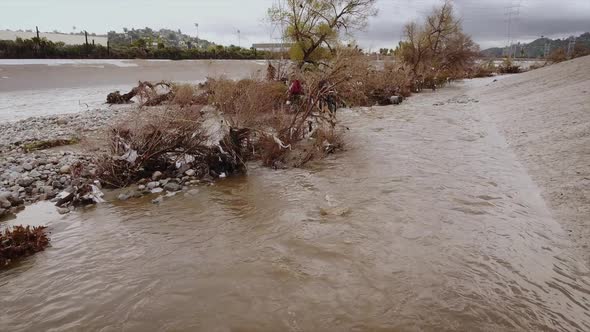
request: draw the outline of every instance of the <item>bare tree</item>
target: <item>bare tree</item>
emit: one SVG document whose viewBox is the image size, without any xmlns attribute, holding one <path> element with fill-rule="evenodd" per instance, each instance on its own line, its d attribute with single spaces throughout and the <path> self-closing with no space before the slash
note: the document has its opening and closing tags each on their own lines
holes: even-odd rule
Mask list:
<svg viewBox="0 0 590 332">
<path fill-rule="evenodd" d="M 291 54 L 292 58 L 302 63 L 309 62 L 314 63 L 326 57 L 329 52 L 333 51 L 342 33 L 349 34 L 356 30 L 363 29 L 368 22 L 368 18 L 377 14 L 375 6 L 376 0 L 280 0 L 279 4 L 272 7 L 268 11 L 268 16 L 272 22 L 285 24 L 286 28 L 284 32 L 286 39 L 293 43 Z"/>
<path fill-rule="evenodd" d="M 446 0 L 441 6 L 434 9 L 421 26 L 413 22 L 406 25 L 404 31 L 405 39 L 396 50 L 396 54 L 406 63 L 410 65 L 415 76 L 435 76 L 439 73 L 443 73 L 447 76 L 458 77 L 471 65 L 480 50 L 470 37 L 462 31 L 461 21 L 455 17 L 451 0 Z"/>
</svg>

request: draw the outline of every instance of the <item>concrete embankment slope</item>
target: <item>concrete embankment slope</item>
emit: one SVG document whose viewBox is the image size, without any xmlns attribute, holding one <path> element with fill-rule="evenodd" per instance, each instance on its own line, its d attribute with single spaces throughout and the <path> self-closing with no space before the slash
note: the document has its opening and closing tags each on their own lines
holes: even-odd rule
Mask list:
<svg viewBox="0 0 590 332">
<path fill-rule="evenodd" d="M 588 56 L 526 73 L 503 78 L 480 89 L 477 93 L 483 109 L 493 120 L 521 161 L 528 169 L 533 179 L 542 190 L 545 199 L 553 211 L 554 217 L 562 223 L 573 239 L 587 262 L 590 262 L 590 56 Z"/>
</svg>

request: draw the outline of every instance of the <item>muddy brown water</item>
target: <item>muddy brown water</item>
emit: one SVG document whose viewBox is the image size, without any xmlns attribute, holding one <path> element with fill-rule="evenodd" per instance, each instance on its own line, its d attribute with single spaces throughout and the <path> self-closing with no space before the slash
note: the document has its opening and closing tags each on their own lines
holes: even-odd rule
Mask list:
<svg viewBox="0 0 590 332">
<path fill-rule="evenodd" d="M 572 251 L 567 232 L 555 221 L 532 180 L 468 91 L 482 80 L 459 84 L 436 93 L 419 94 L 400 107 L 342 112 L 341 117 L 348 128 L 348 150 L 304 169 L 273 171 L 252 165 L 248 176 L 226 179 L 210 187 L 200 187 L 198 195 L 170 197 L 156 207 L 149 199 L 108 203 L 60 217 L 48 203 L 30 207 L 9 223 L 45 223 L 51 228 L 52 247 L 0 273 L 0 326 L 2 331 L 458 331 L 590 331 L 590 271 Z"/>
<path fill-rule="evenodd" d="M 4 122 L 25 119 L 29 117 L 81 112 L 104 108 L 107 94 L 114 91 L 127 92 L 140 81 L 159 81 L 163 80 L 194 83 L 203 82 L 209 77 L 224 77 L 232 79 L 240 79 L 254 77 L 264 77 L 267 62 L 260 60 L 191 60 L 179 61 L 157 60 L 58 60 L 50 59 L 6 60 L 0 59 L 0 122 Z"/>
</svg>

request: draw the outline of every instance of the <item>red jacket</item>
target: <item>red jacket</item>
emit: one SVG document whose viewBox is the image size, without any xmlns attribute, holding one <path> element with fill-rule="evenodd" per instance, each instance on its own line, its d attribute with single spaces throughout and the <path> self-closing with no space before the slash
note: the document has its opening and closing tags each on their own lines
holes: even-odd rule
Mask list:
<svg viewBox="0 0 590 332">
<path fill-rule="evenodd" d="M 299 95 L 303 94 L 303 89 L 301 84 L 299 80 L 294 80 L 291 84 L 289 88 L 289 93 L 292 95 Z"/>
</svg>

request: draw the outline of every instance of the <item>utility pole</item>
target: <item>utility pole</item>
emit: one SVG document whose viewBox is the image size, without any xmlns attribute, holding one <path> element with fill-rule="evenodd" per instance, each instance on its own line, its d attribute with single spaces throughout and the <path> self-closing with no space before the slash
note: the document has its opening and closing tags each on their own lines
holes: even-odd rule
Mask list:
<svg viewBox="0 0 590 332">
<path fill-rule="evenodd" d="M 88 56 L 90 52 L 89 47 L 88 38 L 88 34 L 86 30 L 84 31 L 85 39 L 85 43 L 86 55 Z"/>
<path fill-rule="evenodd" d="M 195 23 L 195 25 L 197 33 L 196 37 L 197 39 L 197 50 L 199 47 L 200 42 L 199 39 L 199 23 Z"/>
<path fill-rule="evenodd" d="M 238 47 L 242 48 L 241 47 L 241 35 L 240 37 L 241 32 L 238 28 L 237 32 L 238 38 Z"/>
<path fill-rule="evenodd" d="M 517 4 L 514 4 L 514 0 L 512 6 L 505 6 L 505 16 L 508 16 L 507 22 L 508 44 L 508 59 L 511 60 L 513 52 L 512 24 L 513 20 L 517 19 L 520 13 L 521 1 L 522 0 L 518 0 Z"/>
</svg>

